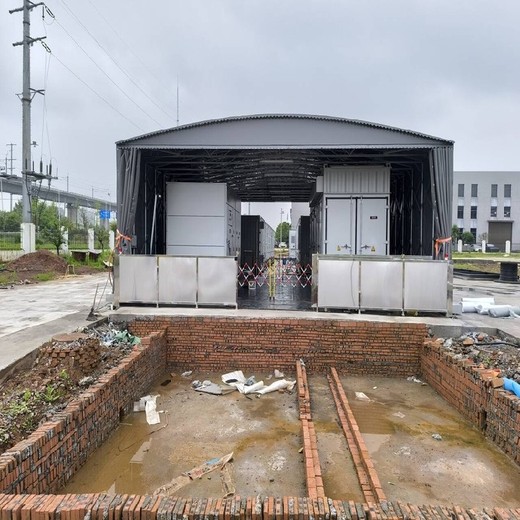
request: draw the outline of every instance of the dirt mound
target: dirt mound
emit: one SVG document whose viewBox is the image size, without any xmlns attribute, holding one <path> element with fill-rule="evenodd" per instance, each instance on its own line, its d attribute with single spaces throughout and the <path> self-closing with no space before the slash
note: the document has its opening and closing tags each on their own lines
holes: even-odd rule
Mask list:
<svg viewBox="0 0 520 520">
<path fill-rule="evenodd" d="M 40 250 L 33 253 L 26 254 L 8 264 L 6 269 L 20 273 L 24 272 L 39 273 L 51 273 L 57 275 L 64 275 L 67 267 L 67 263 L 64 259 L 49 251 L 45 250 Z"/>
</svg>

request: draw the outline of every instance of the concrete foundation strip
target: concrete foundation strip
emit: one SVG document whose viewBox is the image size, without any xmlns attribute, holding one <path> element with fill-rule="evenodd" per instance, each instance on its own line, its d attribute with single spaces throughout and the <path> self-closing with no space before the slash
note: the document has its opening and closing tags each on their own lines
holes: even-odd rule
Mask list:
<svg viewBox="0 0 520 520">
<path fill-rule="evenodd" d="M 381 486 L 380 481 L 363 439 L 356 421 L 348 402 L 346 395 L 337 372 L 335 368 L 331 366 L 330 373 L 327 377 L 336 406 L 343 431 L 349 447 L 366 503 L 381 502 L 387 500 Z"/>
</svg>

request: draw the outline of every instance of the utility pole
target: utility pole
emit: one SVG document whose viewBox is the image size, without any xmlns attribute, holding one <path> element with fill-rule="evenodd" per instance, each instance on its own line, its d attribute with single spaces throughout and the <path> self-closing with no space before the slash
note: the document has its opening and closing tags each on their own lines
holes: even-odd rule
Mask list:
<svg viewBox="0 0 520 520">
<path fill-rule="evenodd" d="M 11 177 L 13 175 L 13 171 L 14 167 L 13 168 L 13 163 L 15 160 L 13 157 L 13 147 L 17 145 L 14 143 L 8 143 L 6 146 L 10 147 L 10 157 L 9 159 L 10 165 L 9 169 Z M 7 160 L 8 160 L 6 156 L 6 175 L 7 173 Z"/>
<path fill-rule="evenodd" d="M 22 102 L 22 164 L 21 168 L 22 180 L 22 187 L 23 223 L 32 223 L 31 192 L 32 179 L 35 175 L 31 159 L 31 103 L 33 98 L 36 93 L 43 94 L 43 90 L 30 89 L 30 46 L 37 41 L 43 40 L 45 37 L 32 38 L 30 35 L 30 11 L 36 7 L 44 4 L 43 2 L 35 3 L 29 0 L 23 0 L 23 7 L 15 9 L 9 11 L 10 15 L 16 12 L 23 12 L 23 41 L 14 43 L 13 46 L 23 46 L 23 90 L 20 98 Z"/>
</svg>

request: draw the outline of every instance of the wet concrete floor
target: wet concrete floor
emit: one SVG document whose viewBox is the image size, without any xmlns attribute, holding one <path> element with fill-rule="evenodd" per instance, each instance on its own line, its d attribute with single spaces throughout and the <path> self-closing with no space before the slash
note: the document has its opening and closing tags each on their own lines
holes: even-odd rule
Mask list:
<svg viewBox="0 0 520 520">
<path fill-rule="evenodd" d="M 143 412 L 132 413 L 123 418 L 120 426 L 61 492 L 66 493 L 110 492 L 143 494 L 152 492 L 172 479 L 210 459 L 234 452 L 232 473 L 238 495 L 306 496 L 304 459 L 300 451 L 302 440 L 296 393 L 277 393 L 248 398 L 237 393 L 221 396 L 199 394 L 190 388 L 191 379 L 220 381 L 220 374 L 194 373 L 189 380 L 177 374 L 160 376 L 150 393 L 159 395 L 157 409 L 163 411 L 160 425 L 148 426 Z M 470 507 L 496 506 L 520 507 L 520 470 L 489 443 L 429 387 L 401 379 L 366 377 L 341 377 L 348 397 L 388 499 L 423 504 L 457 504 Z M 363 501 L 362 495 L 325 376 L 310 375 L 311 404 L 326 495 L 333 498 Z M 222 497 L 223 491 L 220 473 L 216 470 L 178 490 L 176 496 Z M 371 398 L 370 403 L 355 400 L 355 391 L 362 391 Z M 442 442 L 432 439 L 434 432 L 442 435 Z M 267 374 L 256 373 L 256 378 L 266 380 Z M 160 384 L 170 379 L 166 387 Z"/>
<path fill-rule="evenodd" d="M 342 382 L 347 392 L 348 399 L 379 476 L 384 492 L 389 500 L 397 500 L 419 504 L 455 504 L 467 507 L 520 507 L 520 469 L 466 421 L 430 387 L 405 380 L 376 377 L 342 377 Z M 364 392 L 372 401 L 366 402 L 355 399 L 355 392 Z M 435 440 L 431 435 L 439 433 L 443 440 Z"/>
<path fill-rule="evenodd" d="M 234 452 L 232 472 L 236 486 L 236 493 L 242 496 L 253 496 L 258 494 L 306 496 L 303 455 L 298 452 L 301 446 L 301 431 L 296 393 L 273 393 L 259 397 L 242 395 L 237 392 L 222 396 L 203 394 L 190 389 L 192 379 L 220 381 L 220 374 L 195 373 L 189 380 L 177 375 L 166 375 L 159 379 L 150 394 L 161 394 L 157 401 L 157 410 L 164 410 L 160 425 L 148 426 L 143 412 L 128 415 L 114 434 L 91 458 L 62 491 L 64 493 L 109 492 L 143 494 L 152 492 L 183 473 L 213 458 Z M 223 493 L 221 479 L 217 470 L 179 490 L 175 495 L 201 497 L 221 497 Z M 142 444 L 150 440 L 149 450 L 142 454 Z M 257 380 L 265 379 L 269 375 L 256 373 Z M 159 384 L 169 379 L 170 383 L 164 387 Z"/>
<path fill-rule="evenodd" d="M 312 311 L 311 292 L 311 286 L 302 287 L 298 285 L 293 287 L 290 283 L 284 285 L 277 284 L 275 289 L 273 298 L 269 298 L 269 288 L 266 284 L 259 286 L 252 290 L 246 286 L 238 288 L 237 299 L 238 309 L 255 309 L 288 310 Z"/>
</svg>

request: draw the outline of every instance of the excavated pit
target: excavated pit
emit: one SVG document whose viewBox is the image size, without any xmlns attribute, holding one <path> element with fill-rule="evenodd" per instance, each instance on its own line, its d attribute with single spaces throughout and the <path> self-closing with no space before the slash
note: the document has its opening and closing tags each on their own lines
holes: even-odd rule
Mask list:
<svg viewBox="0 0 520 520">
<path fill-rule="evenodd" d="M 165 374 L 156 381 L 149 393 L 160 395 L 156 405 L 161 412 L 161 425 L 148 426 L 143 411 L 126 415 L 114 433 L 59 493 L 88 493 L 151 494 L 172 479 L 212 458 L 234 452 L 232 471 L 237 496 L 306 496 L 304 455 L 299 452 L 303 444 L 296 392 L 277 392 L 258 397 L 247 397 L 236 392 L 228 395 L 214 396 L 193 391 L 190 384 L 192 379 L 220 381 L 220 374 L 195 372 L 187 379 L 178 374 Z M 342 376 L 342 383 L 388 500 L 416 503 L 457 504 L 467 507 L 484 507 L 491 504 L 520 508 L 520 470 L 428 386 L 398 378 Z M 337 413 L 326 378 L 322 375 L 310 375 L 309 380 L 312 418 L 314 422 L 326 497 L 363 502 L 363 496 L 346 442 L 339 426 Z M 214 471 L 178 490 L 174 496 L 209 497 L 217 498 L 224 495 L 219 471 Z M 363 392 L 371 400 L 367 402 L 355 399 L 355 392 Z M 268 373 L 255 373 L 257 379 L 265 379 Z M 442 441 L 432 438 L 433 433 L 441 435 Z"/>
<path fill-rule="evenodd" d="M 44 513 L 49 518 L 136 520 L 214 519 L 219 520 L 267 519 L 370 520 L 386 515 L 392 518 L 489 518 L 496 520 L 519 518 L 520 496 L 520 400 L 502 389 L 498 371 L 486 369 L 442 349 L 442 343 L 428 338 L 428 328 L 423 324 L 324 319 L 233 319 L 226 317 L 146 317 L 130 322 L 130 330 L 144 339 L 123 362 L 106 373 L 50 421 L 42 425 L 28 438 L 0 456 L 0 509 L 12 520 L 21 520 L 20 511 Z M 298 383 L 293 390 L 256 397 L 232 393 L 220 396 L 200 394 L 191 387 L 192 379 L 219 381 L 221 374 L 237 369 L 266 381 L 276 367 Z M 160 424 L 147 425 L 144 412 L 132 412 L 133 401 L 147 394 L 159 394 Z M 193 481 L 182 475 L 205 461 L 233 452 L 233 462 Z M 179 476 L 184 484 L 173 492 L 154 496 L 154 492 Z M 368 400 L 358 400 L 355 392 L 364 392 Z M 435 504 L 420 509 L 412 504 Z M 180 375 L 187 370 L 193 371 L 189 378 Z"/>
</svg>

